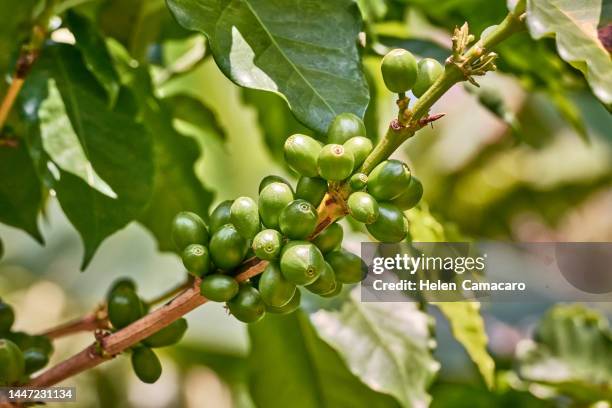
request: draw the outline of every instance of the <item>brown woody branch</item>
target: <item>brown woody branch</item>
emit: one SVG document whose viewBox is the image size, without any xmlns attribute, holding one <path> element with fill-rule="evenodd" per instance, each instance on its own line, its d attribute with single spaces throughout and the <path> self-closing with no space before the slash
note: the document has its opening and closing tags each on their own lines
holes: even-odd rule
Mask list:
<svg viewBox="0 0 612 408">
<path fill-rule="evenodd" d="M 128 326 L 114 333 L 103 336 L 95 342 L 77 354 L 50 368 L 30 381 L 26 386 L 37 387 L 48 387 L 111 359 L 208 301 L 200 293 L 200 279 L 195 279 L 190 286 L 169 302 Z M 326 196 L 319 210 L 319 221 L 313 237 L 343 214 L 342 208 L 331 196 Z M 236 275 L 236 281 L 243 282 L 263 272 L 268 262 L 255 258 L 251 258 L 244 263 L 240 273 Z M 69 332 L 74 332 L 78 328 L 94 329 L 97 323 L 95 317 L 87 317 L 49 332 L 53 337 Z"/>
</svg>

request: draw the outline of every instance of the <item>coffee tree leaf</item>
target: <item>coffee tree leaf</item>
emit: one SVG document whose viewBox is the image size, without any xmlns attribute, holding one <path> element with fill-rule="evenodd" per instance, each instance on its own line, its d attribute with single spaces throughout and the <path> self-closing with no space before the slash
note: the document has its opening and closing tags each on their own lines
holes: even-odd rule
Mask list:
<svg viewBox="0 0 612 408">
<path fill-rule="evenodd" d="M 611 78 L 612 66 L 612 60 L 609 53 L 600 41 L 597 30 L 602 9 L 602 0 L 529 0 L 527 4 L 527 24 L 531 35 L 536 39 L 550 36 L 555 37 L 558 53 L 561 58 L 583 73 L 595 95 L 606 105 L 612 104 L 612 82 Z"/>
<path fill-rule="evenodd" d="M 612 399 L 612 361 L 609 357 L 612 353 L 612 332 L 607 319 L 598 312 L 578 304 L 572 305 L 558 305 L 549 310 L 537 327 L 533 340 L 522 341 L 517 348 L 517 355 L 519 363 L 519 374 L 524 380 L 545 385 L 556 389 L 558 393 L 570 396 L 578 401 L 593 402 Z"/>
<path fill-rule="evenodd" d="M 108 94 L 110 105 L 113 105 L 119 92 L 120 84 L 119 77 L 112 63 L 112 60 L 104 40 L 93 24 L 84 17 L 74 12 L 68 12 L 65 20 L 68 27 L 75 37 L 76 42 L 75 45 L 81 52 L 85 63 L 87 67 L 105 89 Z"/>
<path fill-rule="evenodd" d="M 163 104 L 168 107 L 175 124 L 180 128 L 182 126 L 188 131 L 201 133 L 205 136 L 221 141 L 226 140 L 226 134 L 215 113 L 211 108 L 207 106 L 199 99 L 190 95 L 184 94 L 175 94 L 170 96 L 162 98 Z"/>
<path fill-rule="evenodd" d="M 373 391 L 351 373 L 336 351 L 318 337 L 307 316 L 300 310 L 289 315 L 283 316 L 269 314 L 260 322 L 248 326 L 252 346 L 249 358 L 251 395 L 256 406 L 271 408 L 284 408 L 289 406 L 297 408 L 321 408 L 344 407 L 360 408 L 379 407 L 398 407 L 397 402 L 390 396 Z"/>
<path fill-rule="evenodd" d="M 355 289 L 339 311 L 320 310 L 311 315 L 311 319 L 320 337 L 335 349 L 352 372 L 373 390 L 391 395 L 404 407 L 418 407 L 427 406 L 432 400 L 426 391 L 439 368 L 439 363 L 433 359 L 430 349 L 433 340 L 430 336 L 427 315 L 418 310 L 415 303 L 361 303 L 359 289 Z"/>
<path fill-rule="evenodd" d="M 172 220 L 177 213 L 183 211 L 195 212 L 206 220 L 208 216 L 208 210 L 213 198 L 213 193 L 202 184 L 195 171 L 195 164 L 201 154 L 200 148 L 195 140 L 178 132 L 173 125 L 172 107 L 171 103 L 173 99 L 161 100 L 156 97 L 148 71 L 145 67 L 131 68 L 125 63 L 126 83 L 129 85 L 135 99 L 135 107 L 144 125 L 152 137 L 155 168 L 155 176 L 152 199 L 139 217 L 139 221 L 152 232 L 156 239 L 160 250 L 169 251 L 176 249 L 171 239 Z M 202 111 L 199 125 L 207 128 L 213 136 L 220 139 L 224 137 L 212 111 Z"/>
<path fill-rule="evenodd" d="M 487 350 L 488 338 L 485 329 L 484 321 L 480 313 L 480 304 L 476 302 L 437 302 L 434 303 L 450 323 L 452 333 L 456 340 L 461 343 L 474 363 L 476 364 L 486 384 L 489 389 L 493 387 L 495 378 L 495 363 Z"/>
<path fill-rule="evenodd" d="M 151 198 L 153 183 L 153 153 L 150 134 L 129 111 L 113 110 L 108 106 L 107 95 L 96 79 L 87 69 L 77 48 L 64 44 L 53 44 L 45 47 L 21 94 L 21 105 L 24 114 L 30 124 L 29 140 L 28 144 L 40 175 L 57 194 L 58 201 L 67 217 L 81 235 L 85 249 L 82 269 L 87 266 L 102 241 L 138 217 Z"/>
<path fill-rule="evenodd" d="M 42 186 L 33 163 L 24 144 L 21 140 L 16 140 L 18 146 L 0 145 L 0 191 L 0 222 L 21 229 L 30 235 L 41 244 L 43 240 L 37 224 L 37 217 L 42 204 Z"/>
<path fill-rule="evenodd" d="M 314 0 L 265 1 L 257 0 L 246 0 L 231 2 L 216 0 L 168 0 L 168 6 L 180 24 L 186 28 L 199 31 L 207 35 L 215 60 L 227 77 L 241 86 L 278 93 L 286 99 L 296 117 L 308 127 L 322 134 L 336 115 L 343 112 L 351 112 L 362 117 L 369 100 L 367 84 L 361 71 L 360 59 L 357 49 L 357 37 L 361 27 L 361 18 L 356 4 L 349 0 L 318 1 Z"/>
</svg>

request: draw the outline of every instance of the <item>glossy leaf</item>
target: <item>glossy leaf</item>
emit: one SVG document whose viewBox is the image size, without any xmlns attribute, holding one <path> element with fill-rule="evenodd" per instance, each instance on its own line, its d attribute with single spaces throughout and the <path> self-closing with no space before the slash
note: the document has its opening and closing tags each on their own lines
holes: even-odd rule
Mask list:
<svg viewBox="0 0 612 408">
<path fill-rule="evenodd" d="M 456 340 L 460 342 L 464 347 L 472 360 L 477 366 L 488 388 L 492 388 L 494 384 L 495 368 L 495 362 L 489 354 L 487 350 L 488 337 L 485 330 L 484 321 L 480 313 L 480 304 L 476 302 L 441 302 L 435 304 L 450 323 L 452 333 Z"/>
<path fill-rule="evenodd" d="M 351 373 L 335 351 L 318 337 L 309 320 L 302 312 L 298 311 L 286 316 L 268 314 L 261 322 L 248 326 L 252 347 L 249 359 L 250 369 L 250 385 L 252 398 L 257 406 L 269 408 L 324 408 L 347 407 L 356 408 L 383 407 L 397 407 L 397 403 L 390 396 L 378 393 L 370 389 Z"/>
<path fill-rule="evenodd" d="M 176 94 L 162 99 L 163 102 L 169 109 L 176 125 L 185 128 L 185 132 L 197 132 L 201 133 L 205 136 L 217 140 L 226 140 L 225 130 L 221 126 L 214 112 L 200 100 L 192 96 L 184 94 Z"/>
<path fill-rule="evenodd" d="M 569 395 L 578 400 L 590 402 L 612 399 L 612 359 L 608 358 L 612 355 L 612 332 L 607 319 L 598 312 L 578 304 L 556 306 L 547 313 L 536 329 L 534 341 L 526 341 L 518 345 L 518 356 L 520 363 L 519 374 L 526 380 L 551 386 L 561 394 Z"/>
<path fill-rule="evenodd" d="M 110 55 L 103 38 L 96 30 L 91 22 L 85 18 L 73 12 L 68 12 L 66 19 L 66 24 L 75 37 L 77 48 L 81 51 L 85 63 L 87 67 L 105 89 L 107 91 L 111 105 L 114 104 L 119 91 L 120 85 L 118 74 L 114 68 Z"/>
<path fill-rule="evenodd" d="M 179 38 L 187 36 L 189 32 L 178 25 L 166 7 L 164 0 L 107 0 L 101 5 L 98 17 L 100 26 L 104 34 L 118 40 L 128 51 L 131 55 L 139 61 L 146 61 L 151 55 L 151 46 L 158 44 L 164 39 Z"/>
<path fill-rule="evenodd" d="M 169 0 L 168 5 L 180 24 L 189 29 L 203 32 L 208 36 L 211 48 L 217 63 L 228 77 L 241 86 L 275 92 L 284 96 L 296 117 L 310 128 L 320 133 L 325 133 L 330 122 L 339 113 L 352 112 L 362 117 L 369 100 L 367 86 L 362 73 L 357 50 L 357 37 L 361 27 L 361 20 L 356 4 L 348 0 L 319 1 L 313 0 L 302 1 L 294 0 L 284 1 L 250 0 L 228 1 L 214 0 Z"/>
<path fill-rule="evenodd" d="M 171 106 L 155 97 L 148 72 L 143 68 L 129 71 L 129 83 L 135 95 L 137 108 L 142 116 L 143 123 L 152 136 L 155 167 L 155 180 L 152 199 L 138 220 L 153 233 L 161 250 L 174 250 L 175 247 L 171 240 L 171 230 L 172 220 L 177 213 L 183 211 L 192 211 L 207 220 L 208 210 L 213 198 L 212 192 L 205 188 L 195 173 L 194 165 L 201 153 L 199 146 L 193 138 L 184 136 L 176 131 L 172 124 Z M 221 128 L 216 122 L 209 122 L 209 128 L 213 133 Z M 202 112 L 213 120 L 213 115 L 209 112 Z M 218 139 L 224 137 L 217 134 Z"/>
<path fill-rule="evenodd" d="M 23 111 L 31 126 L 29 145 L 41 175 L 55 191 L 65 214 L 81 235 L 85 248 L 85 253 L 82 268 L 86 267 L 98 247 L 105 238 L 122 228 L 139 215 L 151 197 L 153 177 L 153 163 L 151 139 L 146 129 L 135 121 L 135 116 L 126 111 L 110 110 L 105 92 L 82 62 L 82 56 L 76 48 L 65 44 L 55 44 L 45 48 L 21 95 Z M 96 170 L 85 178 L 74 169 Z M 98 190 L 101 179 L 113 191 Z M 65 145 L 53 150 L 52 139 L 58 140 Z M 55 97 L 53 86 L 57 88 L 59 99 L 49 100 Z M 70 137 L 70 127 L 78 138 Z M 75 145 L 78 141 L 82 149 Z"/>
<path fill-rule="evenodd" d="M 311 316 L 312 321 L 322 339 L 336 349 L 351 371 L 374 390 L 392 395 L 398 400 L 403 407 L 418 407 L 427 406 L 431 399 L 426 391 L 440 365 L 432 357 L 429 346 L 432 340 L 429 335 L 428 316 L 416 308 L 416 303 L 362 303 L 359 298 L 360 294 L 357 288 L 339 311 L 320 310 Z"/>
<path fill-rule="evenodd" d="M 17 146 L 0 145 L 0 201 L 0 222 L 19 228 L 25 231 L 42 244 L 43 239 L 38 228 L 37 217 L 42 204 L 42 185 L 36 173 L 34 166 L 23 141 L 17 140 Z"/>
<path fill-rule="evenodd" d="M 530 0 L 527 4 L 527 22 L 531 35 L 537 39 L 548 36 L 554 36 L 556 41 L 558 53 L 562 59 L 581 71 L 585 76 L 596 96 L 606 105 L 612 104 L 612 83 L 611 79 L 612 65 L 612 58 L 599 39 L 597 29 L 602 8 L 602 0 Z"/>
</svg>

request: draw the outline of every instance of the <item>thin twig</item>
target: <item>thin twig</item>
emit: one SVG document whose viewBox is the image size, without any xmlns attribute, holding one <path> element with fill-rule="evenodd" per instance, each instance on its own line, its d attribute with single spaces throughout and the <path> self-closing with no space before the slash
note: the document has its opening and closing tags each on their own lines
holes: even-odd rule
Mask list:
<svg viewBox="0 0 612 408">
<path fill-rule="evenodd" d="M 48 337 L 51 339 L 55 339 L 85 331 L 93 331 L 103 329 L 110 329 L 110 325 L 108 321 L 107 314 L 105 306 L 99 306 L 96 310 L 82 317 L 55 327 L 41 334 Z"/>
</svg>

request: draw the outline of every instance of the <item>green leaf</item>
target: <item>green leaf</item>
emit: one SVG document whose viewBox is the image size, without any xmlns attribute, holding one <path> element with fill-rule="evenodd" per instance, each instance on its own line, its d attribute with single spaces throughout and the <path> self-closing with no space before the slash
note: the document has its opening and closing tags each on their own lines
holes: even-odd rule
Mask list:
<svg viewBox="0 0 612 408">
<path fill-rule="evenodd" d="M 472 360 L 477 366 L 488 388 L 490 389 L 494 386 L 495 368 L 495 362 L 489 354 L 487 350 L 488 338 L 485 329 L 484 322 L 480 313 L 480 304 L 476 302 L 440 302 L 435 304 L 450 323 L 451 329 L 454 336 L 464 347 Z"/>
<path fill-rule="evenodd" d="M 151 45 L 160 43 L 161 39 L 180 38 L 187 36 L 189 32 L 178 25 L 172 17 L 165 4 L 164 0 L 106 0 L 101 7 L 99 15 L 99 24 L 104 34 L 114 38 L 124 45 L 130 54 L 139 61 L 145 61 Z"/>
<path fill-rule="evenodd" d="M 134 93 L 143 123 L 151 134 L 153 139 L 155 170 L 155 179 L 153 195 L 149 205 L 139 218 L 140 222 L 151 231 L 157 240 L 160 250 L 170 251 L 175 249 L 171 239 L 171 227 L 174 216 L 181 211 L 192 211 L 207 219 L 209 207 L 213 199 L 213 193 L 205 188 L 196 175 L 194 167 L 201 154 L 200 149 L 196 141 L 177 132 L 173 126 L 172 109 L 170 105 L 156 98 L 154 94 L 149 74 L 144 67 L 129 71 L 129 84 Z M 208 128 L 214 133 L 221 130 L 210 111 L 202 111 L 201 125 L 204 126 L 204 117 L 209 118 Z M 223 136 L 217 134 L 218 139 Z"/>
<path fill-rule="evenodd" d="M 362 118 L 369 99 L 367 85 L 361 70 L 359 55 L 357 49 L 357 37 L 361 27 L 361 19 L 356 4 L 350 0 L 332 0 L 328 1 L 302 0 L 268 1 L 263 0 L 168 0 L 168 5 L 180 24 L 189 29 L 205 33 L 208 37 L 215 60 L 225 74 L 240 86 L 279 93 L 284 96 L 296 117 L 308 127 L 322 134 L 326 132 L 328 125 L 337 114 L 344 112 L 353 112 Z"/>
<path fill-rule="evenodd" d="M 83 63 L 82 56 L 76 48 L 65 44 L 56 44 L 45 47 L 21 94 L 21 104 L 23 111 L 31 126 L 28 138 L 32 156 L 36 158 L 36 164 L 42 178 L 46 180 L 55 191 L 65 214 L 81 235 L 85 248 L 82 268 L 86 267 L 103 240 L 139 216 L 151 197 L 153 181 L 153 155 L 150 135 L 144 127 L 136 122 L 132 112 L 120 110 L 110 110 L 105 92 Z M 59 92 L 59 99 L 53 92 L 54 86 Z M 76 138 L 72 137 L 72 131 L 78 137 L 79 147 Z M 110 191 L 103 189 L 104 184 L 108 186 Z"/>
<path fill-rule="evenodd" d="M 60 93 L 53 78 L 47 80 L 46 99 L 42 100 L 38 109 L 38 117 L 40 121 L 40 136 L 43 148 L 53 162 L 63 170 L 71 173 L 79 177 L 91 187 L 112 198 L 117 198 L 116 194 L 112 189 L 96 172 L 86 154 L 72 125 Z"/>
<path fill-rule="evenodd" d="M 553 387 L 560 393 L 571 396 L 580 401 L 592 402 L 612 399 L 612 332 L 607 319 L 598 312 L 581 305 L 559 305 L 552 308 L 545 316 L 538 326 L 533 340 L 520 343 L 518 348 L 519 372 L 523 379 Z"/>
<path fill-rule="evenodd" d="M 43 242 L 37 223 L 37 216 L 42 204 L 42 187 L 35 170 L 34 166 L 25 146 L 21 141 L 17 139 L 18 145 L 14 147 L 0 144 L 0 221 L 4 223 L 23 230 L 39 242 Z"/>
<path fill-rule="evenodd" d="M 119 92 L 120 84 L 118 75 L 113 65 L 108 49 L 104 40 L 89 20 L 73 12 L 68 12 L 66 19 L 66 24 L 75 37 L 76 41 L 76 47 L 81 51 L 85 63 L 87 67 L 105 89 L 108 94 L 111 106 L 113 105 Z"/>
<path fill-rule="evenodd" d="M 180 129 L 185 129 L 185 133 L 199 133 L 208 138 L 221 141 L 226 140 L 226 135 L 214 112 L 200 100 L 192 96 L 185 94 L 176 94 L 163 98 L 162 101 L 171 111 L 171 115 L 174 119 L 175 126 Z"/>
<path fill-rule="evenodd" d="M 359 290 L 355 289 L 339 311 L 320 310 L 311 316 L 312 321 L 322 339 L 336 349 L 353 373 L 374 390 L 392 395 L 398 400 L 403 407 L 420 407 L 427 406 L 431 399 L 426 391 L 439 367 L 430 352 L 431 339 L 428 324 L 428 316 L 417 309 L 416 303 L 361 303 Z"/>
<path fill-rule="evenodd" d="M 531 35 L 537 39 L 547 36 L 555 36 L 559 56 L 582 72 L 585 76 L 595 95 L 606 105 L 612 104 L 612 82 L 609 77 L 612 70 L 612 60 L 608 52 L 599 40 L 597 29 L 602 8 L 602 0 L 529 0 L 527 6 L 527 22 Z"/>
<path fill-rule="evenodd" d="M 249 359 L 250 369 L 250 385 L 252 397 L 257 406 L 269 408 L 324 408 L 347 407 L 355 408 L 386 407 L 397 407 L 397 403 L 390 396 L 378 393 L 370 389 L 351 373 L 335 351 L 318 337 L 308 319 L 302 312 L 298 311 L 289 315 L 283 316 L 269 314 L 260 322 L 249 326 L 252 348 Z M 359 341 L 358 337 L 350 340 Z"/>
</svg>

